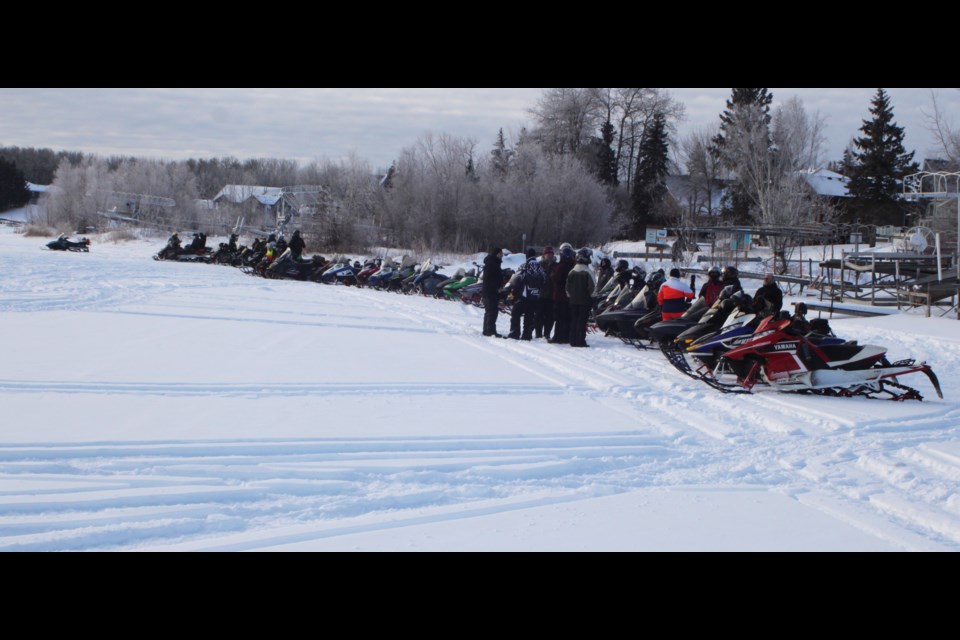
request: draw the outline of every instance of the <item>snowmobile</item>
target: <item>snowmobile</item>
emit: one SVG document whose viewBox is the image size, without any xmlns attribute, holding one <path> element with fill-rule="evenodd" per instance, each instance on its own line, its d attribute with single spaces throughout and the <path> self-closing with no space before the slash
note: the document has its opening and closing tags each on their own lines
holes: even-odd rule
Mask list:
<svg viewBox="0 0 960 640">
<path fill-rule="evenodd" d="M 475 268 L 471 268 L 470 270 L 466 271 L 460 279 L 444 286 L 440 290 L 444 298 L 450 300 L 459 300 L 462 298 L 460 291 L 465 288 L 478 282 L 477 272 Z"/>
<path fill-rule="evenodd" d="M 366 286 L 369 277 L 373 275 L 379 271 L 382 261 L 378 259 L 376 260 L 369 260 L 364 264 L 362 269 L 356 274 L 357 286 Z"/>
<path fill-rule="evenodd" d="M 609 336 L 616 336 L 625 342 L 630 343 L 639 336 L 633 328 L 636 321 L 658 307 L 657 292 L 663 281 L 662 273 L 654 272 L 646 279 L 646 283 L 628 304 L 621 307 L 617 301 L 596 315 L 597 328 Z"/>
<path fill-rule="evenodd" d="M 424 295 L 435 295 L 439 283 L 448 279 L 447 275 L 440 272 L 437 266 L 429 261 L 422 266 L 419 274 L 414 279 L 410 288 L 410 293 L 416 293 Z"/>
<path fill-rule="evenodd" d="M 398 270 L 398 265 L 394 262 L 388 259 L 384 259 L 379 270 L 367 278 L 367 286 L 374 288 L 382 288 L 386 286 L 388 278 Z"/>
<path fill-rule="evenodd" d="M 278 279 L 310 280 L 319 281 L 317 272 L 327 265 L 322 256 L 315 255 L 309 260 L 297 260 L 293 258 L 292 250 L 288 247 L 284 252 L 269 265 L 263 272 L 264 277 Z"/>
<path fill-rule="evenodd" d="M 721 382 L 729 382 L 723 378 L 735 377 L 735 382 L 748 391 L 762 385 L 774 390 L 846 397 L 861 396 L 873 398 L 884 397 L 894 400 L 923 399 L 919 391 L 899 383 L 899 376 L 922 371 L 927 376 L 939 397 L 943 397 L 939 381 L 929 364 L 906 359 L 891 363 L 886 357 L 887 348 L 871 345 L 860 345 L 855 340 L 838 344 L 819 344 L 808 336 L 811 324 L 804 319 L 806 308 L 802 303 L 797 306 L 797 314 L 791 319 L 769 316 L 763 320 L 750 340 L 721 356 L 716 378 Z"/>
<path fill-rule="evenodd" d="M 213 250 L 206 247 L 206 235 L 202 233 L 194 233 L 192 242 L 185 247 L 181 247 L 177 244 L 168 243 L 163 249 L 154 256 L 154 260 L 174 260 L 184 262 L 195 262 L 210 263 L 213 255 Z"/>
<path fill-rule="evenodd" d="M 408 280 L 412 281 L 414 275 L 419 265 L 411 256 L 403 256 L 398 269 L 384 280 L 380 281 L 381 287 L 389 291 L 397 292 L 401 292 L 404 282 Z"/>
<path fill-rule="evenodd" d="M 731 314 L 718 332 L 702 336 L 686 346 L 685 361 L 681 364 L 671 361 L 680 371 L 723 392 L 746 392 L 733 378 L 722 382 L 723 368 L 718 366 L 721 356 L 728 351 L 750 341 L 757 327 L 770 314 L 757 314 L 750 310 L 745 312 L 739 310 Z M 810 321 L 810 331 L 804 335 L 814 343 L 823 346 L 844 344 L 847 340 L 835 336 L 826 318 L 819 318 Z M 786 312 L 780 312 L 780 318 L 784 319 L 790 315 Z M 678 340 L 684 342 L 682 333 Z"/>
<path fill-rule="evenodd" d="M 351 263 L 347 261 L 337 263 L 323 271 L 320 277 L 323 284 L 332 284 L 353 285 L 357 282 L 356 277 L 357 271 Z"/>
<path fill-rule="evenodd" d="M 703 297 L 699 297 L 693 302 L 680 317 L 671 320 L 661 321 L 650 325 L 648 330 L 649 336 L 663 348 L 671 348 L 676 339 L 679 335 L 699 322 L 709 309 Z"/>
<path fill-rule="evenodd" d="M 71 241 L 66 234 L 62 234 L 55 240 L 50 242 L 46 245 L 48 249 L 61 251 L 84 252 L 89 252 L 90 241 L 87 237 L 82 238 L 78 241 Z"/>
<path fill-rule="evenodd" d="M 238 266 L 242 263 L 241 257 L 246 249 L 246 247 L 241 245 L 237 245 L 238 236 L 232 233 L 227 243 L 219 243 L 218 248 L 211 257 L 211 263 Z"/>
</svg>

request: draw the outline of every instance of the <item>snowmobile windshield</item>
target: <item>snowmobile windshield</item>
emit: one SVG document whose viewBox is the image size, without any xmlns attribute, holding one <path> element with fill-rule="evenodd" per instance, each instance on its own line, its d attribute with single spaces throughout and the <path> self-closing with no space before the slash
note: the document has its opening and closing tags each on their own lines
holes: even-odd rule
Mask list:
<svg viewBox="0 0 960 640">
<path fill-rule="evenodd" d="M 623 287 L 622 291 L 620 292 L 615 301 L 616 305 L 621 307 L 629 303 L 637 293 L 636 290 L 629 287 Z"/>
<path fill-rule="evenodd" d="M 708 308 L 703 297 L 701 297 L 696 299 L 688 309 L 684 313 L 682 317 L 692 319 L 703 314 Z"/>
<path fill-rule="evenodd" d="M 644 286 L 636 295 L 630 303 L 627 308 L 633 310 L 638 310 L 647 307 L 647 296 L 649 292 L 649 286 Z"/>
</svg>

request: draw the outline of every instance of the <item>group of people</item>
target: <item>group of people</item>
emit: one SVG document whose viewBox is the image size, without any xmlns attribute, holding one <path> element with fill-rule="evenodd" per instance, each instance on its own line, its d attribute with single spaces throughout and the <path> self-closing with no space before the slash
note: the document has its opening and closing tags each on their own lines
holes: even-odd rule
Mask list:
<svg viewBox="0 0 960 640">
<path fill-rule="evenodd" d="M 539 257 L 534 249 L 527 250 L 524 263 L 504 285 L 502 267 L 503 249 L 494 247 L 484 259 L 482 293 L 485 311 L 482 335 L 522 340 L 545 338 L 552 344 L 568 344 L 573 347 L 586 347 L 586 329 L 595 291 L 599 291 L 612 277 L 625 285 L 632 275 L 626 260 L 619 260 L 615 270 L 607 257 L 601 258 L 596 277 L 591 269 L 592 250 L 585 248 L 575 251 L 569 243 L 563 243 L 557 257 L 552 246 L 546 246 Z M 690 284 L 684 281 L 680 269 L 673 268 L 657 293 L 657 300 L 661 307 L 663 320 L 669 320 L 682 316 L 695 295 Z M 721 271 L 718 266 L 711 268 L 699 294 L 708 306 L 716 302 L 725 288 L 730 287 L 729 295 L 743 290 L 736 267 L 728 266 Z M 767 274 L 753 298 L 753 310 L 779 313 L 783 302 L 783 295 L 772 274 Z M 513 296 L 514 301 L 509 334 L 502 337 L 496 330 L 500 298 L 503 292 Z"/>
<path fill-rule="evenodd" d="M 552 246 L 545 247 L 540 257 L 534 249 L 527 250 L 525 262 L 514 274 L 507 283 L 503 284 L 502 260 L 503 250 L 495 247 L 484 260 L 482 295 L 485 309 L 483 335 L 488 336 L 499 336 L 496 330 L 500 296 L 503 292 L 513 296 L 514 302 L 508 338 L 522 340 L 545 337 L 551 344 L 568 344 L 573 347 L 586 347 L 586 328 L 597 280 L 589 266 L 592 260 L 592 251 L 585 248 L 575 251 L 568 242 L 559 247 L 559 258 Z"/>
</svg>

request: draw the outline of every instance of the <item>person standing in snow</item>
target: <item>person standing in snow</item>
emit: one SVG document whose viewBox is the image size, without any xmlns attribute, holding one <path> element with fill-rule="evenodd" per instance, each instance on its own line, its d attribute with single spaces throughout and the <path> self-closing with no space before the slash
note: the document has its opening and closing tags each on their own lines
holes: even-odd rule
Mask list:
<svg viewBox="0 0 960 640">
<path fill-rule="evenodd" d="M 550 339 L 554 324 L 554 308 L 552 275 L 557 265 L 553 247 L 546 246 L 540 259 L 541 265 L 544 271 L 545 279 L 544 287 L 541 289 L 536 320 L 535 337 Z"/>
<path fill-rule="evenodd" d="M 687 283 L 682 280 L 680 269 L 674 268 L 670 272 L 670 276 L 659 289 L 657 300 L 661 306 L 662 320 L 669 320 L 677 318 L 683 315 L 687 308 L 687 302 L 693 299 L 694 293 Z"/>
<path fill-rule="evenodd" d="M 499 336 L 496 330 L 496 323 L 499 313 L 499 295 L 503 277 L 502 270 L 502 264 L 503 250 L 497 247 L 493 247 L 485 258 L 482 276 L 482 286 L 481 291 L 484 307 L 483 336 Z"/>
<path fill-rule="evenodd" d="M 565 344 L 569 343 L 570 310 L 566 292 L 566 278 L 575 265 L 575 253 L 570 243 L 563 243 L 560 248 L 560 260 L 553 273 L 553 288 L 555 316 L 555 325 L 554 336 L 548 341 L 552 344 Z"/>
<path fill-rule="evenodd" d="M 576 253 L 576 264 L 569 273 L 566 280 L 565 291 L 570 309 L 571 316 L 569 334 L 569 343 L 571 347 L 589 347 L 585 340 L 587 322 L 592 304 L 592 297 L 596 284 L 589 266 L 591 261 L 591 253 L 589 249 L 583 248 Z"/>
<path fill-rule="evenodd" d="M 534 249 L 528 249 L 526 253 L 526 261 L 517 271 L 511 282 L 515 282 L 517 301 L 514 305 L 511 317 L 511 328 L 508 337 L 512 339 L 532 340 L 533 333 L 540 292 L 544 285 L 545 277 L 542 267 Z M 521 320 L 523 325 L 521 334 Z"/>
</svg>

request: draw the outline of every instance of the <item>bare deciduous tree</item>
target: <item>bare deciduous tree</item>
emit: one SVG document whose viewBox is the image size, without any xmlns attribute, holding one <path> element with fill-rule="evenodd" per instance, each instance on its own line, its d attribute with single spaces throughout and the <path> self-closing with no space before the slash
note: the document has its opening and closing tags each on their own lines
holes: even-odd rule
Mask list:
<svg viewBox="0 0 960 640">
<path fill-rule="evenodd" d="M 931 91 L 932 112 L 924 112 L 926 127 L 936 138 L 946 159 L 954 166 L 960 168 L 960 128 L 947 114 L 941 105 L 936 92 Z"/>
</svg>

